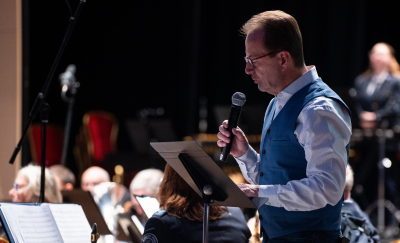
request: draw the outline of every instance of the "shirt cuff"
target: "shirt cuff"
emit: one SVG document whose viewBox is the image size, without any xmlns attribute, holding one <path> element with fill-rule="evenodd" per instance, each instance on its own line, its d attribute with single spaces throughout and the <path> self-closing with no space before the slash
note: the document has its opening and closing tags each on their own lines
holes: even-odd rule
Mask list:
<svg viewBox="0 0 400 243">
<path fill-rule="evenodd" d="M 247 172 L 254 172 L 255 168 L 255 164 L 259 161 L 259 155 L 250 145 L 249 147 L 245 154 L 240 157 L 236 158 L 235 158 L 240 167 L 244 166 Z"/>
<path fill-rule="evenodd" d="M 278 186 L 270 185 L 260 185 L 258 195 L 258 197 L 263 198 L 267 198 L 268 200 L 263 204 L 276 207 L 281 207 L 283 206 L 279 203 L 278 196 Z"/>
</svg>

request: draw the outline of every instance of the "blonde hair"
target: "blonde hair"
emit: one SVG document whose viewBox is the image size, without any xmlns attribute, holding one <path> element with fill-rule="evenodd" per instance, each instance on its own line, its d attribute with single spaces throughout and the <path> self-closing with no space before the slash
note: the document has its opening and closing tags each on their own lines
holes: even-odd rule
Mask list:
<svg viewBox="0 0 400 243">
<path fill-rule="evenodd" d="M 30 165 L 22 168 L 18 173 L 18 175 L 23 175 L 28 179 L 28 184 L 25 189 L 27 194 L 26 202 L 39 202 L 40 192 L 41 170 L 40 166 L 30 164 Z M 45 172 L 45 202 L 52 203 L 62 203 L 62 196 L 55 178 L 51 172 L 46 167 Z"/>
<path fill-rule="evenodd" d="M 374 45 L 374 47 L 379 44 L 386 46 L 388 48 L 392 58 L 392 60 L 389 65 L 389 70 L 388 70 L 391 75 L 395 77 L 400 78 L 400 66 L 396 59 L 395 55 L 396 55 L 394 48 L 389 44 L 384 42 L 379 42 Z M 365 76 L 373 73 L 373 70 L 370 64 L 368 68 L 364 73 L 361 74 Z M 372 50 L 372 48 L 369 53 L 370 55 Z"/>
</svg>

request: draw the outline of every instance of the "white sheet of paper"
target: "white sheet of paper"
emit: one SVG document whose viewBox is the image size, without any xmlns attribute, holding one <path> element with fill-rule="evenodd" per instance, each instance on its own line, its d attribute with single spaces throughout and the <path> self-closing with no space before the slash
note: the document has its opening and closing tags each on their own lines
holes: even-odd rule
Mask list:
<svg viewBox="0 0 400 243">
<path fill-rule="evenodd" d="M 48 204 L 50 208 L 58 228 L 63 239 L 65 243 L 91 243 L 91 228 L 89 223 L 85 215 L 81 206 L 74 204 Z"/>
<path fill-rule="evenodd" d="M 1 204 L 1 209 L 11 229 L 13 236 L 17 238 L 18 242 L 31 243 L 47 242 L 58 243 L 63 243 L 61 235 L 53 218 L 52 214 L 48 205 L 35 206 L 15 205 L 4 203 Z"/>
<path fill-rule="evenodd" d="M 158 211 L 160 207 L 159 203 L 156 198 L 150 197 L 144 197 L 136 196 L 136 198 L 143 210 L 148 218 L 151 218 L 154 213 Z"/>
<path fill-rule="evenodd" d="M 138 219 L 136 215 L 132 215 L 131 218 L 133 222 L 141 234 L 142 236 L 144 232 L 144 228 L 142 224 L 139 219 Z"/>
</svg>

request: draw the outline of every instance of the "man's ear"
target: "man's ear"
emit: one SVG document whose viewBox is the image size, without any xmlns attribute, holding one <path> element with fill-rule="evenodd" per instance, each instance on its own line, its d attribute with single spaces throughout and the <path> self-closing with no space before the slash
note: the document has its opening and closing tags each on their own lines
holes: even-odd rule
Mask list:
<svg viewBox="0 0 400 243">
<path fill-rule="evenodd" d="M 64 190 L 70 191 L 74 189 L 74 186 L 70 183 L 66 183 L 68 184 L 65 184 Z"/>
<path fill-rule="evenodd" d="M 282 68 L 281 71 L 285 71 L 288 67 L 290 61 L 292 60 L 291 57 L 290 53 L 286 51 L 281 51 L 278 55 L 280 60 L 281 68 Z"/>
</svg>

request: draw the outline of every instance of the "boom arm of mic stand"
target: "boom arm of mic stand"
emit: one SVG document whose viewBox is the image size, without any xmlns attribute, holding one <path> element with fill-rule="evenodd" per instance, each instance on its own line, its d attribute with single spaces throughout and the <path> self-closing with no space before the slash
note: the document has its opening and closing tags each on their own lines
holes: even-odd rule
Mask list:
<svg viewBox="0 0 400 243">
<path fill-rule="evenodd" d="M 69 26 L 68 27 L 62 43 L 60 48 L 54 61 L 41 92 L 38 95 L 35 101 L 31 111 L 29 115 L 30 116 L 28 122 L 25 126 L 20 140 L 13 153 L 9 162 L 10 164 L 14 164 L 15 159 L 21 148 L 24 140 L 28 131 L 29 127 L 33 120 L 36 116 L 38 112 L 41 108 L 44 102 L 48 92 L 49 87 L 55 71 L 71 35 L 76 22 L 80 14 L 84 4 L 87 0 L 81 0 L 77 8 L 74 16 L 70 18 Z"/>
</svg>

